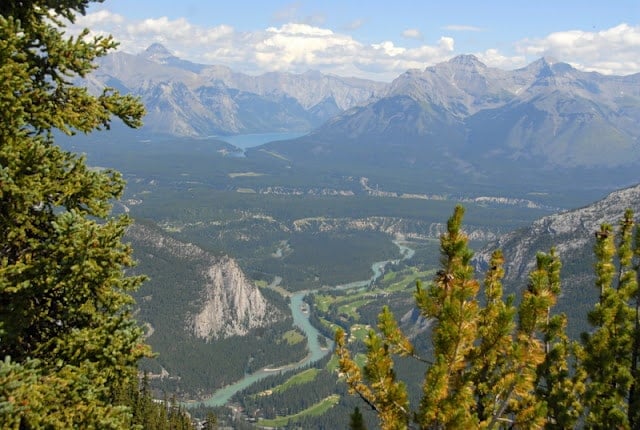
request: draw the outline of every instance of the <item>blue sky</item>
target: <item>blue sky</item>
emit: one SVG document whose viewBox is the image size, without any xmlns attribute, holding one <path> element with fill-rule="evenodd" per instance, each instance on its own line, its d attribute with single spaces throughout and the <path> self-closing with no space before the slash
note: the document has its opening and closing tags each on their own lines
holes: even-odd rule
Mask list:
<svg viewBox="0 0 640 430">
<path fill-rule="evenodd" d="M 584 70 L 592 70 L 604 73 L 627 74 L 640 72 L 640 0 L 582 1 L 567 0 L 509 1 L 371 1 L 267 1 L 229 0 L 225 1 L 195 0 L 108 0 L 90 8 L 87 16 L 78 20 L 78 26 L 86 26 L 98 33 L 111 33 L 119 40 L 123 51 L 137 53 L 153 42 L 160 42 L 180 57 L 208 64 L 221 64 L 242 72 L 256 74 L 274 70 L 298 73 L 313 69 L 325 72 L 389 81 L 409 68 L 423 68 L 459 54 L 476 54 L 486 65 L 507 69 L 521 67 L 541 56 L 550 56 Z"/>
</svg>

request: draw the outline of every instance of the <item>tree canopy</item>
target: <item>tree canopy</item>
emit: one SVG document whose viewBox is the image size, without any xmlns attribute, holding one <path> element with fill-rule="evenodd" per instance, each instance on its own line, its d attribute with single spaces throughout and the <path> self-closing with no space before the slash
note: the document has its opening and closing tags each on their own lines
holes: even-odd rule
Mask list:
<svg viewBox="0 0 640 430">
<path fill-rule="evenodd" d="M 441 269 L 427 288 L 418 283 L 415 295 L 416 305 L 423 317 L 431 322 L 432 349 L 427 357 L 419 356 L 409 339 L 402 333 L 389 309 L 384 307 L 378 318 L 378 331 L 371 330 L 366 341 L 366 363 L 361 369 L 351 355 L 346 334 L 340 329 L 336 334 L 336 348 L 340 369 L 352 393 L 359 395 L 378 414 L 382 429 L 536 428 L 571 429 L 580 424 L 592 429 L 639 428 L 638 401 L 640 330 L 638 279 L 639 274 L 640 234 L 629 209 L 625 213 L 616 236 L 611 225 L 604 224 L 596 234 L 596 285 L 601 297 L 588 318 L 594 330 L 584 334 L 581 342 L 570 341 L 565 332 L 566 316 L 551 312 L 561 292 L 560 261 L 554 249 L 547 254 L 539 252 L 526 289 L 517 307 L 514 296 L 503 297 L 502 283 L 504 258 L 499 250 L 494 252 L 483 282 L 483 296 L 471 262 L 472 254 L 461 226 L 464 210 L 458 205 L 447 225 L 447 232 L 441 236 Z M 425 362 L 426 370 L 420 404 L 413 408 L 409 405 L 406 384 L 397 378 L 394 368 L 394 356 L 412 357 Z"/>
<path fill-rule="evenodd" d="M 137 360 L 151 353 L 131 313 L 132 298 L 129 293 L 139 286 L 144 277 L 127 277 L 123 271 L 132 265 L 131 250 L 121 239 L 130 220 L 125 216 L 111 217 L 111 203 L 122 195 L 124 183 L 118 171 L 91 169 L 82 157 L 63 150 L 53 142 L 55 131 L 70 134 L 109 128 L 114 117 L 133 127 L 140 126 L 144 108 L 137 99 L 108 88 L 96 95 L 73 83 L 95 69 L 94 61 L 117 46 L 111 37 L 91 37 L 87 29 L 76 37 L 65 34 L 65 24 L 86 12 L 90 0 L 42 0 L 20 1 L 7 0 L 0 3 L 0 126 L 0 358 L 0 420 L 5 428 L 129 428 L 131 414 L 129 408 L 116 403 L 117 394 L 137 377 Z"/>
</svg>

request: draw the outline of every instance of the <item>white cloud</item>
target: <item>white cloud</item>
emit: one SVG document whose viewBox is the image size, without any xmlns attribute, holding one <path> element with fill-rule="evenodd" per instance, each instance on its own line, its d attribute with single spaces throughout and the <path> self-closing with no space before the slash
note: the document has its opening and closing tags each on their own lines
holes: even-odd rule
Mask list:
<svg viewBox="0 0 640 430">
<path fill-rule="evenodd" d="M 192 24 L 184 18 L 172 19 L 161 17 L 132 21 L 106 11 L 99 11 L 80 18 L 71 28 L 76 33 L 81 28 L 90 27 L 94 34 L 112 34 L 121 43 L 120 50 L 131 53 L 141 52 L 152 43 L 159 41 L 182 58 L 206 64 L 221 64 L 246 73 L 261 73 L 277 70 L 297 73 L 313 69 L 346 76 L 357 76 L 380 80 L 391 80 L 410 68 L 421 68 L 449 58 L 453 54 L 454 40 L 444 36 L 434 45 L 425 44 L 410 48 L 399 46 L 390 41 L 364 44 L 350 35 L 307 23 L 288 23 L 253 32 L 239 32 L 232 27 L 225 25 L 206 27 Z M 293 4 L 279 15 L 289 15 L 295 12 L 297 5 Z"/>
<path fill-rule="evenodd" d="M 543 56 L 550 56 L 572 64 L 580 69 L 605 73 L 624 74 L 637 73 L 640 69 L 640 59 L 637 54 L 640 50 L 640 26 L 631 26 L 624 23 L 611 28 L 595 32 L 576 30 L 552 33 L 543 38 L 537 39 L 526 39 L 516 44 L 516 51 L 530 60 Z"/>
<path fill-rule="evenodd" d="M 507 56 L 502 54 L 496 49 L 491 48 L 485 51 L 475 54 L 483 63 L 494 67 L 506 70 L 513 70 L 524 66 L 528 63 L 524 55 Z"/>
<path fill-rule="evenodd" d="M 454 39 L 450 37 L 442 37 L 439 39 L 438 46 L 442 49 L 443 49 L 447 51 L 453 52 L 454 48 Z"/>
<path fill-rule="evenodd" d="M 374 50 L 378 50 L 382 51 L 386 55 L 393 57 L 402 54 L 407 50 L 405 48 L 399 47 L 394 46 L 393 42 L 389 41 L 385 41 L 379 44 L 373 44 L 372 46 Z"/>
<path fill-rule="evenodd" d="M 131 24 L 127 26 L 128 33 L 133 36 L 142 35 L 142 36 L 151 34 L 164 36 L 169 35 L 178 38 L 184 38 L 194 33 L 194 29 L 185 18 L 180 18 L 176 20 L 170 20 L 166 17 L 161 17 L 156 19 L 147 19 L 135 24 Z"/>
<path fill-rule="evenodd" d="M 357 43 L 348 36 L 334 34 L 331 30 L 315 27 L 305 24 L 286 24 L 278 28 L 271 27 L 267 29 L 261 41 L 255 45 L 255 60 L 266 69 L 287 70 L 292 66 L 300 65 L 307 68 L 312 68 L 314 64 L 321 65 L 331 64 L 331 59 L 326 57 L 325 53 L 333 51 L 337 54 L 354 53 L 358 47 Z"/>
<path fill-rule="evenodd" d="M 138 53 L 154 42 L 160 42 L 182 58 L 199 63 L 224 65 L 241 72 L 255 74 L 277 70 L 298 73 L 312 69 L 347 76 L 356 76 L 389 81 L 409 69 L 425 67 L 448 59 L 457 54 L 455 39 L 443 36 L 435 43 L 421 43 L 417 46 L 404 46 L 396 41 L 381 41 L 374 43 L 364 43 L 346 32 L 340 32 L 316 25 L 291 22 L 252 32 L 240 32 L 228 25 L 208 26 L 194 25 L 184 18 L 174 19 L 160 17 L 134 21 L 101 9 L 81 18 L 69 28 L 76 33 L 82 28 L 90 27 L 95 35 L 113 34 L 120 43 L 120 50 L 131 53 Z M 551 56 L 585 70 L 594 70 L 604 73 L 628 74 L 640 71 L 640 28 L 623 24 L 600 32 L 569 31 L 553 33 L 543 38 L 523 40 L 514 44 L 515 53 L 490 48 L 476 54 L 486 65 L 508 69 L 521 67 L 541 56 Z M 409 29 L 404 33 L 415 36 L 420 32 Z"/>
<path fill-rule="evenodd" d="M 417 39 L 422 39 L 422 35 L 420 31 L 417 29 L 407 29 L 402 32 L 402 36 L 406 38 Z"/>
<path fill-rule="evenodd" d="M 100 10 L 100 11 L 83 16 L 81 15 L 77 16 L 77 24 L 84 27 L 91 28 L 102 25 L 119 24 L 123 23 L 126 20 L 123 16 L 113 13 L 107 10 Z"/>
<path fill-rule="evenodd" d="M 289 23 L 290 24 L 285 24 L 279 28 L 274 27 L 270 27 L 266 30 L 267 32 L 290 35 L 295 37 L 296 36 L 308 36 L 317 37 L 332 36 L 335 34 L 332 30 L 315 27 L 307 24 L 303 24 Z"/>
</svg>

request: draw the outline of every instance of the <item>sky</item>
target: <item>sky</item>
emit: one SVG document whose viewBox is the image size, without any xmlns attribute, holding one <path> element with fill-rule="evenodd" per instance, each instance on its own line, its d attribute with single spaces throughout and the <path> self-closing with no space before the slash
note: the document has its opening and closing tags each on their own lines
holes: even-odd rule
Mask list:
<svg viewBox="0 0 640 430">
<path fill-rule="evenodd" d="M 579 69 L 607 74 L 626 75 L 640 72 L 640 0 L 483 0 L 384 0 L 332 0 L 314 1 L 234 0 L 107 0 L 91 6 L 85 16 L 79 17 L 69 30 L 71 34 L 86 26 L 98 35 L 111 34 L 120 42 L 120 51 L 137 54 L 153 43 L 161 43 L 178 57 L 198 63 L 224 65 L 237 71 L 254 75 L 272 71 L 302 73 L 311 70 L 388 82 L 409 69 L 422 69 L 461 54 L 474 54 L 488 66 L 511 70 L 524 66 L 543 56 L 568 63 Z"/>
</svg>

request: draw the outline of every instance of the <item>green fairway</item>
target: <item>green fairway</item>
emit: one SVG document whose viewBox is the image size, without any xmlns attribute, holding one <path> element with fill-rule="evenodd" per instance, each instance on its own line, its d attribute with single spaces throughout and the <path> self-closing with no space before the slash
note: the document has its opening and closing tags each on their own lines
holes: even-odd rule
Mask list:
<svg viewBox="0 0 640 430">
<path fill-rule="evenodd" d="M 261 427 L 280 427 L 285 426 L 289 423 L 297 420 L 305 416 L 319 416 L 323 414 L 332 407 L 336 405 L 340 399 L 340 395 L 332 395 L 323 399 L 319 402 L 306 409 L 295 414 L 277 418 L 260 420 L 257 424 Z"/>
<path fill-rule="evenodd" d="M 315 379 L 320 371 L 320 370 L 316 368 L 312 368 L 304 371 L 295 375 L 290 378 L 284 383 L 280 385 L 273 388 L 272 392 L 281 392 L 285 391 L 291 387 L 297 385 L 303 384 L 311 381 Z"/>
</svg>

